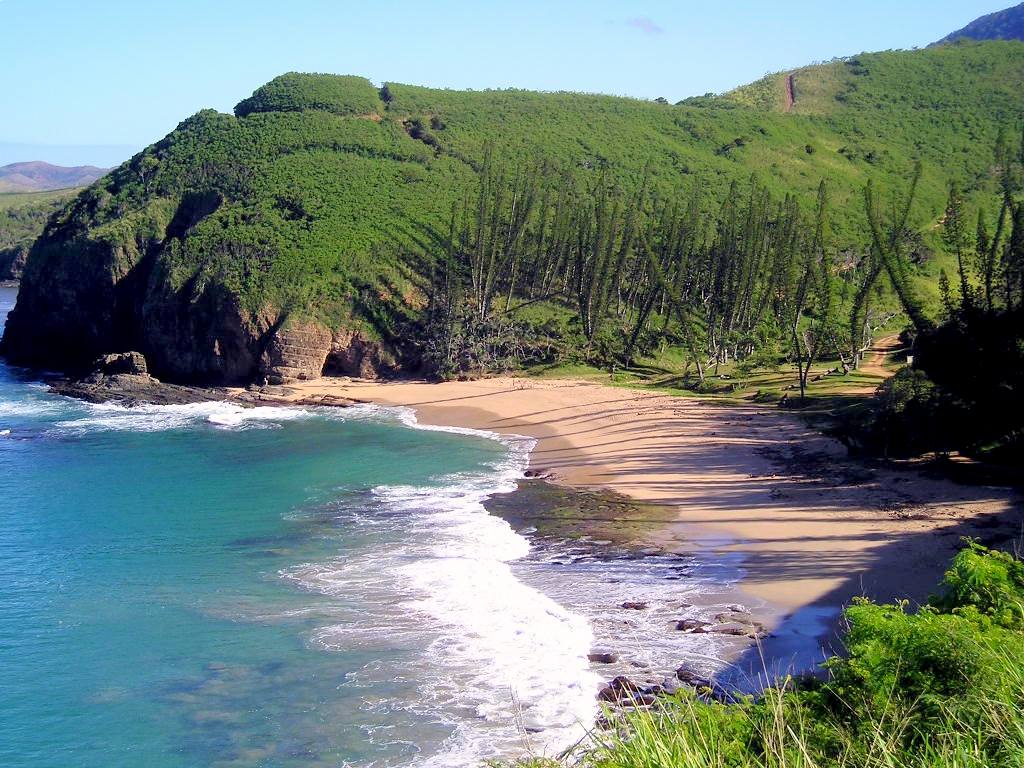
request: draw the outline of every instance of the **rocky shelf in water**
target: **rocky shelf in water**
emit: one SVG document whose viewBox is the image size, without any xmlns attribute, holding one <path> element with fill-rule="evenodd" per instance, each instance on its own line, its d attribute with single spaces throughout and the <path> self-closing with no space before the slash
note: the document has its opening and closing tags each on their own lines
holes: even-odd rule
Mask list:
<svg viewBox="0 0 1024 768">
<path fill-rule="evenodd" d="M 595 643 L 588 657 L 592 668 L 606 680 L 595 694 L 603 703 L 624 708 L 654 705 L 658 699 L 687 687 L 703 697 L 727 700 L 733 687 L 715 675 L 731 661 L 748 652 L 770 632 L 755 613 L 739 602 L 745 598 L 734 584 L 740 572 L 717 566 L 724 557 L 695 544 L 687 545 L 684 534 L 666 535 L 667 530 L 680 524 L 673 508 L 640 503 L 610 491 L 568 488 L 548 482 L 541 468 L 519 483 L 517 492 L 493 496 L 484 506 L 529 539 L 533 548 L 531 558 L 557 569 L 546 576 L 555 579 L 552 597 L 570 609 L 584 613 L 594 629 Z M 701 651 L 713 645 L 720 654 L 715 660 L 702 655 Z M 558 583 L 564 581 L 564 594 L 558 595 Z M 594 572 L 606 571 L 595 580 Z"/>
<path fill-rule="evenodd" d="M 228 400 L 243 406 L 272 405 L 346 407 L 362 402 L 336 396 L 326 395 L 295 399 L 287 385 L 252 385 L 242 392 L 219 387 L 185 385 L 164 382 L 151 375 L 144 356 L 136 351 L 105 355 L 94 362 L 92 371 L 85 376 L 74 378 L 64 377 L 50 381 L 49 386 L 54 393 L 94 403 L 112 402 L 127 406 L 150 405 L 175 405 Z"/>
<path fill-rule="evenodd" d="M 137 351 L 106 355 L 96 360 L 92 372 L 82 378 L 63 378 L 50 382 L 50 388 L 54 393 L 95 403 L 112 402 L 130 406 L 147 404 L 158 405 L 173 405 L 194 403 L 226 399 L 227 390 L 165 383 L 150 375 L 145 358 Z"/>
</svg>

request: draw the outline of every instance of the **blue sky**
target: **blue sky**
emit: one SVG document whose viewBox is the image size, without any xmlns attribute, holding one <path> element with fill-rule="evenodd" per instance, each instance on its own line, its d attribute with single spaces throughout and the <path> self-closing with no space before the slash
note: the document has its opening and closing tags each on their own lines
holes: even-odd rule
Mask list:
<svg viewBox="0 0 1024 768">
<path fill-rule="evenodd" d="M 777 70 L 863 51 L 926 45 L 981 15 L 1012 4 L 1014 0 L 856 0 L 698 1 L 528 0 L 500 3 L 437 0 L 354 2 L 319 0 L 0 0 L 0 163 L 42 158 L 52 162 L 112 164 L 170 131 L 183 118 L 206 106 L 226 111 L 256 87 L 280 73 L 292 70 L 361 74 L 378 83 L 386 80 L 452 88 L 520 87 L 543 90 L 577 90 L 676 100 L 695 94 L 723 91 Z"/>
</svg>

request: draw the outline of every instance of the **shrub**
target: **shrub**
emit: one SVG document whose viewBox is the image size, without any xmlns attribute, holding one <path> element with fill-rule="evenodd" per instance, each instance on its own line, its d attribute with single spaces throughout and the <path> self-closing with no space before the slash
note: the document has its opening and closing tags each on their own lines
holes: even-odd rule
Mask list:
<svg viewBox="0 0 1024 768">
<path fill-rule="evenodd" d="M 380 106 L 380 91 L 364 78 L 353 76 L 342 76 L 318 74 L 305 74 L 292 72 L 278 77 L 257 89 L 251 97 L 239 102 L 234 111 L 237 117 L 264 112 L 289 112 L 315 110 L 325 111 L 340 115 L 365 115 L 378 113 Z"/>
<path fill-rule="evenodd" d="M 870 429 L 869 441 L 885 455 L 913 455 L 931 451 L 944 449 L 951 440 L 953 410 L 944 394 L 923 371 L 913 368 L 904 368 L 881 385 L 876 393 L 877 403 Z"/>
</svg>

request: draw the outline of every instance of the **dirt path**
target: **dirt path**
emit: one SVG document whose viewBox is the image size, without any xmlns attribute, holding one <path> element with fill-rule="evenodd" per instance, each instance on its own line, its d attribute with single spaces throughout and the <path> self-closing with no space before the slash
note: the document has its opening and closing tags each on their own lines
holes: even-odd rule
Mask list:
<svg viewBox="0 0 1024 768">
<path fill-rule="evenodd" d="M 894 372 L 885 366 L 891 362 L 891 358 L 902 349 L 898 334 L 892 334 L 876 340 L 866 352 L 858 369 L 861 373 L 888 378 Z"/>
</svg>

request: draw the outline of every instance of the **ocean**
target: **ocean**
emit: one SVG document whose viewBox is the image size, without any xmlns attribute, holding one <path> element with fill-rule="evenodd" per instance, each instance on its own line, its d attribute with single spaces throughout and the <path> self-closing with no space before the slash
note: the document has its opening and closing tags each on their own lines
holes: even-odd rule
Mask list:
<svg viewBox="0 0 1024 768">
<path fill-rule="evenodd" d="M 538 541 L 483 507 L 489 496 L 513 492 L 527 465 L 530 440 L 418 426 L 411 410 L 365 406 L 346 408 L 246 408 L 226 403 L 128 408 L 79 402 L 51 394 L 28 372 L 0 364 L 0 765 L 9 768 L 192 768 L 196 766 L 467 766 L 497 755 L 554 754 L 581 739 L 599 712 L 595 694 L 607 673 L 586 658 L 593 649 L 616 641 L 668 663 L 684 655 L 718 664 L 719 639 L 652 633 L 616 611 L 619 600 L 638 597 L 657 602 L 659 627 L 691 605 L 684 598 L 716 588 L 729 576 L 680 557 L 603 560 L 578 542 Z M 14 306 L 15 289 L 0 288 L 0 319 Z"/>
</svg>

